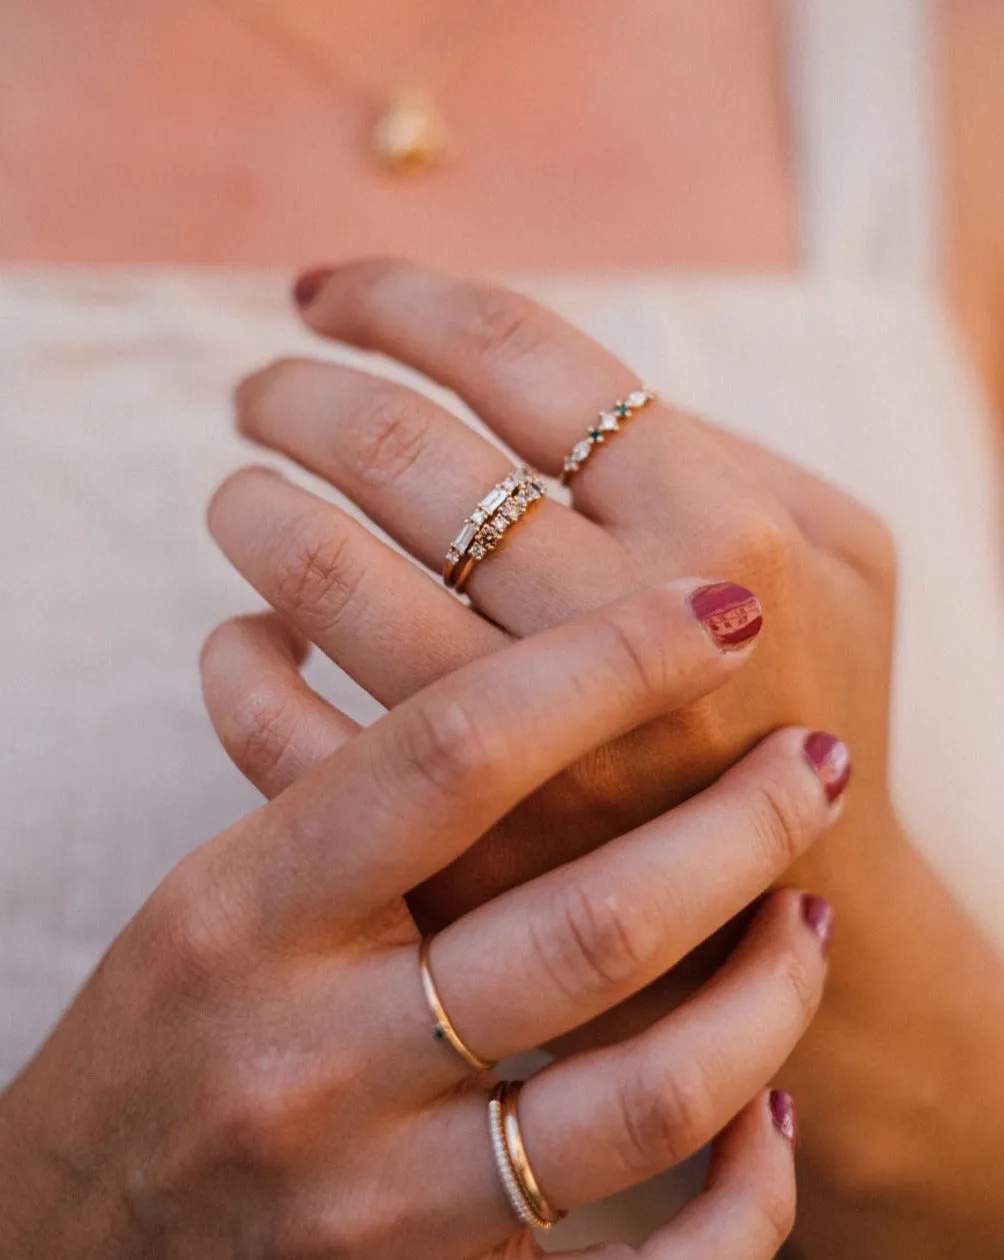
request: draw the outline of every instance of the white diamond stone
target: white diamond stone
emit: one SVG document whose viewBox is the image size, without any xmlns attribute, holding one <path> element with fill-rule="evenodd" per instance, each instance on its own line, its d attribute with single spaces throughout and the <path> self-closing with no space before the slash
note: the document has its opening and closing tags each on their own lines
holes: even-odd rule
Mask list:
<svg viewBox="0 0 1004 1260">
<path fill-rule="evenodd" d="M 518 509 L 520 513 L 526 509 L 530 500 L 525 489 L 518 493 L 511 502 Z"/>
<path fill-rule="evenodd" d="M 619 422 L 617 417 L 612 413 L 607 412 L 600 415 L 598 427 L 602 432 L 616 432 L 619 428 Z"/>
<path fill-rule="evenodd" d="M 481 526 L 487 518 L 486 513 L 479 508 L 472 513 L 471 520 L 476 526 Z"/>
<path fill-rule="evenodd" d="M 461 558 L 460 553 L 452 546 L 447 553 L 447 561 L 453 564 L 457 563 Z"/>
<path fill-rule="evenodd" d="M 497 534 L 502 534 L 507 530 L 510 524 L 509 519 L 504 515 L 500 513 L 493 518 L 492 525 Z"/>
<path fill-rule="evenodd" d="M 506 504 L 503 510 L 509 521 L 514 521 L 518 520 L 521 514 L 521 507 L 517 498 L 511 498 Z"/>
<path fill-rule="evenodd" d="M 486 553 L 485 547 L 479 543 L 476 543 L 471 549 L 470 555 L 474 560 L 479 561 L 485 557 Z"/>
<path fill-rule="evenodd" d="M 453 547 L 461 553 L 465 552 L 470 544 L 475 538 L 477 531 L 477 527 L 472 522 L 467 521 L 453 543 Z"/>
<path fill-rule="evenodd" d="M 649 393 L 645 390 L 637 390 L 628 394 L 625 400 L 626 404 L 632 408 L 639 408 L 645 405 L 649 400 Z"/>
<path fill-rule="evenodd" d="M 525 492 L 528 500 L 533 501 L 537 500 L 542 497 L 542 491 L 536 484 L 532 483 L 527 487 Z"/>
<path fill-rule="evenodd" d="M 584 440 L 580 442 L 572 449 L 571 455 L 571 459 L 579 463 L 584 461 L 589 457 L 591 449 L 590 443 Z"/>
<path fill-rule="evenodd" d="M 499 507 L 504 503 L 508 495 L 507 491 L 503 490 L 500 486 L 495 486 L 480 502 L 478 506 L 485 511 L 486 514 L 491 515 Z"/>
</svg>

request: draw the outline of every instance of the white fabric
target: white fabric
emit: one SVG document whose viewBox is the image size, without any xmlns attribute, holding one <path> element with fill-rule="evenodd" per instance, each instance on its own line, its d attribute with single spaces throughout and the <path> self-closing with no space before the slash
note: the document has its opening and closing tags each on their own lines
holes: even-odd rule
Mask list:
<svg viewBox="0 0 1004 1260">
<path fill-rule="evenodd" d="M 284 276 L 240 274 L 53 270 L 0 274 L 0 819 L 0 1081 L 18 1070 L 119 928 L 178 857 L 257 802 L 215 744 L 199 697 L 196 658 L 205 633 L 224 616 L 257 603 L 206 540 L 202 516 L 206 497 L 228 469 L 252 456 L 230 432 L 229 388 L 237 375 L 277 353 L 318 351 L 291 319 Z M 868 132 L 875 120 L 848 95 L 824 117 L 804 73 L 794 76 L 811 266 L 800 276 L 681 281 L 669 276 L 522 279 L 518 282 L 626 356 L 644 378 L 684 404 L 753 436 L 827 475 L 884 513 L 897 535 L 903 568 L 893 756 L 897 794 L 918 841 L 972 910 L 1004 944 L 1004 849 L 998 840 L 1004 803 L 1004 683 L 996 461 L 990 419 L 926 282 L 935 254 L 924 231 L 894 267 L 885 228 L 905 185 L 874 182 L 884 163 L 871 157 L 854 166 L 842 129 Z M 922 6 L 887 0 L 828 6 L 810 1 L 792 30 L 822 76 L 832 11 L 847 6 L 867 32 L 881 10 L 910 47 L 921 46 Z M 627 1237 L 669 1210 L 673 1197 L 662 1187 L 583 1216 L 565 1232 Z M 375 710 L 338 671 L 315 661 L 311 679 L 361 719 Z M 889 103 L 890 118 L 909 135 L 922 100 L 912 91 Z M 842 202 L 838 176 L 844 161 L 858 193 Z M 931 192 L 918 176 L 906 202 L 919 205 Z M 855 47 L 849 38 L 838 47 L 844 69 Z M 862 82 L 843 70 L 836 81 Z"/>
<path fill-rule="evenodd" d="M 803 245 L 806 268 L 817 275 L 843 279 L 862 274 L 881 281 L 935 287 L 940 271 L 941 213 L 938 172 L 940 162 L 932 0 L 787 0 L 793 143 L 800 175 Z"/>
</svg>

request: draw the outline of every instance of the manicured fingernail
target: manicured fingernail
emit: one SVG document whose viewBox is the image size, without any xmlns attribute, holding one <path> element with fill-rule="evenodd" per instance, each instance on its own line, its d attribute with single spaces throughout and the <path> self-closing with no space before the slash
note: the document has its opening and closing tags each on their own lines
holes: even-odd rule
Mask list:
<svg viewBox="0 0 1004 1260">
<path fill-rule="evenodd" d="M 803 746 L 806 758 L 823 784 L 828 800 L 832 803 L 840 797 L 848 786 L 852 772 L 852 763 L 849 751 L 845 744 L 834 736 L 823 732 L 815 731 L 808 735 Z"/>
<path fill-rule="evenodd" d="M 743 586 L 732 583 L 719 583 L 699 588 L 690 595 L 690 604 L 693 612 L 719 648 L 725 651 L 734 651 L 744 646 L 759 634 L 763 623 L 762 608 L 756 596 Z"/>
<path fill-rule="evenodd" d="M 817 937 L 824 954 L 828 954 L 832 943 L 835 916 L 832 906 L 823 898 L 810 894 L 805 894 L 802 899 L 802 916 L 805 923 Z"/>
<path fill-rule="evenodd" d="M 778 1090 L 772 1090 L 769 1099 L 769 1104 L 772 1118 L 775 1128 L 792 1146 L 796 1146 L 798 1135 L 798 1125 L 797 1114 L 793 1099 L 788 1093 Z"/>
<path fill-rule="evenodd" d="M 310 304 L 324 283 L 333 273 L 333 269 L 329 267 L 320 267 L 308 270 L 299 275 L 294 284 L 293 294 L 296 304 L 302 309 Z"/>
</svg>

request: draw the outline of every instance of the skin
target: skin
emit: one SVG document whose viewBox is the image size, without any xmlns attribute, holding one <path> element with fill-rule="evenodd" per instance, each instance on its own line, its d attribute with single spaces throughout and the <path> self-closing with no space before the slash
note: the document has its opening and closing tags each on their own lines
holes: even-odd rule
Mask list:
<svg viewBox="0 0 1004 1260">
<path fill-rule="evenodd" d="M 594 456 L 572 482 L 572 505 L 545 502 L 470 578 L 468 609 L 340 510 L 271 473 L 250 469 L 228 479 L 210 506 L 210 528 L 225 552 L 291 626 L 317 644 L 385 704 L 393 705 L 432 676 L 660 578 L 686 572 L 724 572 L 759 595 L 769 627 L 752 665 L 720 692 L 601 750 L 546 787 L 409 900 L 421 923 L 436 927 L 486 898 L 578 855 L 707 785 L 769 730 L 795 720 L 839 731 L 854 749 L 860 770 L 840 825 L 785 877 L 821 890 L 841 910 L 842 928 L 829 1000 L 783 1078 L 797 1088 L 804 1118 L 806 1196 L 795 1237 L 807 1256 L 946 1256 L 964 1239 L 969 1256 L 995 1255 L 1004 1208 L 995 1171 L 1004 1153 L 1004 1097 L 998 1067 L 1004 1036 L 1004 978 L 1000 961 L 909 845 L 888 799 L 886 755 L 895 566 L 885 530 L 865 509 L 775 456 L 669 408 L 652 407 Z M 636 384 L 628 368 L 556 317 L 506 290 L 383 261 L 339 267 L 321 283 L 303 315 L 317 333 L 395 357 L 457 392 L 520 457 L 553 474 L 589 416 Z M 237 393 L 242 432 L 327 478 L 420 561 L 435 566 L 471 505 L 511 467 L 499 450 L 432 402 L 395 384 L 337 365 L 286 359 L 246 380 Z M 206 698 L 224 742 L 245 772 L 267 792 L 278 791 L 333 740 L 346 737 L 341 718 L 324 734 L 324 704 L 296 678 L 292 662 L 258 642 L 265 670 L 246 659 L 223 686 L 207 675 Z M 659 1017 L 721 960 L 737 928 L 589 1033 L 601 1042 Z M 969 1090 L 957 1098 L 951 1064 L 966 1062 Z M 931 1098 L 932 1122 L 918 1134 L 917 1105 Z"/>
<path fill-rule="evenodd" d="M 487 1141 L 485 1111 L 491 1083 L 436 1037 L 418 979 L 416 927 L 403 900 L 408 890 L 453 860 L 525 796 L 593 747 L 715 689 L 741 670 L 751 652 L 722 653 L 690 610 L 691 582 L 657 586 L 454 672 L 349 739 L 271 803 L 184 858 L 130 923 L 34 1062 L 0 1100 L 0 1241 L 9 1260 L 293 1258 L 323 1256 L 438 1258 L 541 1254 L 506 1204 Z M 608 1050 L 567 1058 L 532 1078 L 518 1101 L 528 1157 L 550 1202 L 570 1207 L 642 1180 L 692 1153 L 722 1129 L 705 1191 L 638 1251 L 639 1260 L 770 1260 L 790 1229 L 794 1211 L 793 1133 L 775 1122 L 764 1088 L 803 1033 L 822 997 L 829 929 L 807 915 L 804 895 L 791 890 L 768 897 L 737 952 L 689 1003 L 644 1033 Z M 705 794 L 596 852 L 460 919 L 435 939 L 430 958 L 440 994 L 464 1040 L 483 1057 L 507 1056 L 566 1031 L 637 991 L 755 896 L 838 814 L 805 752 L 805 729 L 773 734 Z M 224 629 L 206 647 L 207 674 L 229 658 L 234 631 Z M 535 758 L 522 755 L 526 721 L 535 727 Z M 598 1254 L 616 1260 L 630 1253 L 615 1247 Z"/>
<path fill-rule="evenodd" d="M 784 80 L 784 31 L 777 0 L 723 0 L 711 6 L 680 0 L 612 5 L 603 0 L 552 0 L 546 7 L 508 3 L 503 18 L 465 36 L 457 26 L 458 9 L 441 0 L 339 0 L 335 25 L 326 0 L 300 0 L 285 6 L 303 40 L 321 49 L 333 68 L 325 79 L 236 21 L 231 0 L 176 0 L 171 5 L 105 0 L 83 7 L 70 0 L 7 0 L 0 10 L 0 117 L 17 122 L 0 130 L 4 228 L 0 258 L 17 261 L 238 263 L 300 266 L 307 258 L 344 258 L 389 250 L 450 268 L 501 271 L 626 267 L 794 269 L 799 264 L 799 229 Z M 996 53 L 1004 36 L 1002 0 L 936 0 L 946 204 L 946 286 L 974 361 L 995 401 L 1004 407 L 1004 186 L 1000 143 L 1004 94 Z M 389 180 L 373 169 L 365 149 L 366 131 L 381 100 L 402 80 L 436 66 L 444 38 L 461 42 L 459 61 L 431 73 L 455 137 L 456 162 L 428 180 Z M 645 196 L 623 196 L 623 181 L 643 171 Z"/>
</svg>

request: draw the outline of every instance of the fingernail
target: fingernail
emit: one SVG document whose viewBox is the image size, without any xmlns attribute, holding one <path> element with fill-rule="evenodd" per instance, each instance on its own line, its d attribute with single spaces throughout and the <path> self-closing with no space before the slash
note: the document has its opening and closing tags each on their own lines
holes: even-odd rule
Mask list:
<svg viewBox="0 0 1004 1260">
<path fill-rule="evenodd" d="M 796 1108 L 792 1096 L 781 1090 L 772 1090 L 769 1099 L 769 1104 L 773 1122 L 776 1129 L 793 1147 L 797 1144 L 798 1132 L 798 1124 Z"/>
<path fill-rule="evenodd" d="M 851 756 L 845 744 L 834 736 L 823 732 L 815 731 L 808 735 L 804 744 L 805 756 L 822 783 L 829 801 L 833 803 L 843 794 L 851 778 L 852 770 Z"/>
<path fill-rule="evenodd" d="M 311 303 L 323 284 L 333 273 L 333 269 L 329 267 L 319 267 L 305 271 L 299 275 L 294 284 L 293 295 L 296 304 L 302 309 Z"/>
<path fill-rule="evenodd" d="M 743 586 L 733 583 L 718 583 L 699 588 L 692 593 L 689 601 L 693 612 L 719 648 L 725 651 L 734 651 L 744 646 L 759 634 L 763 623 L 762 608 L 756 596 Z"/>
<path fill-rule="evenodd" d="M 832 944 L 835 916 L 832 906 L 823 898 L 810 894 L 805 894 L 802 899 L 802 916 L 804 921 L 817 937 L 824 954 L 828 954 Z"/>
</svg>

